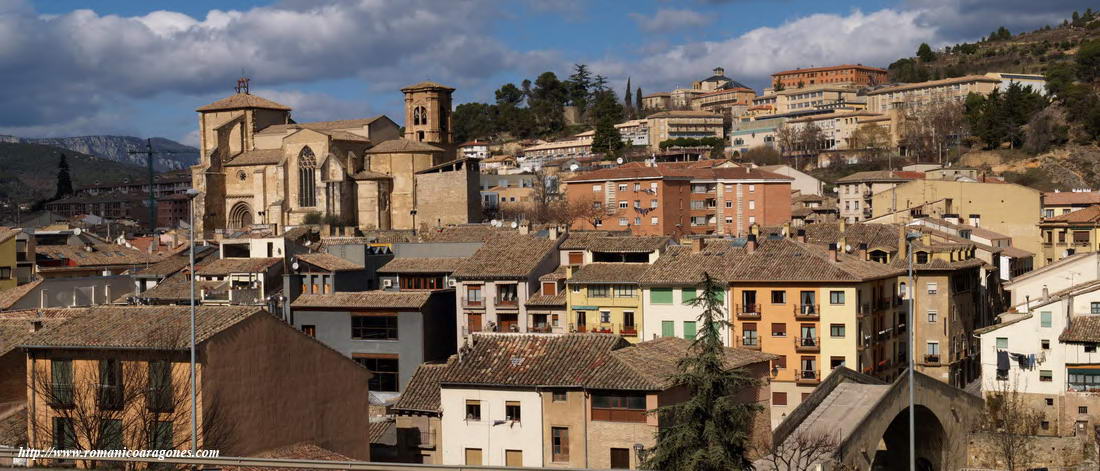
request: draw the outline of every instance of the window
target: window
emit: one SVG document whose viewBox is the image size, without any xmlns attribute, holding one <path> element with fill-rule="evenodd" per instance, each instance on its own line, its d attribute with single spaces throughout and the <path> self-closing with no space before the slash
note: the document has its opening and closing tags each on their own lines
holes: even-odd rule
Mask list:
<svg viewBox="0 0 1100 471">
<path fill-rule="evenodd" d="M 619 200 L 618 205 L 620 209 L 624 209 L 628 208 L 628 202 L 626 201 L 620 201 Z"/>
<path fill-rule="evenodd" d="M 552 461 L 558 462 L 569 461 L 569 439 L 568 428 L 564 427 L 551 427 L 552 441 Z"/>
<path fill-rule="evenodd" d="M 742 337 L 742 346 L 759 346 L 758 334 L 755 322 L 743 324 Z"/>
<path fill-rule="evenodd" d="M 600 311 L 600 322 L 603 323 L 610 323 L 611 321 L 611 315 L 610 311 Z"/>
<path fill-rule="evenodd" d="M 938 312 L 934 310 L 928 310 L 927 313 L 928 322 L 933 323 L 937 322 L 938 316 Z"/>
<path fill-rule="evenodd" d="M 106 450 L 117 450 L 122 449 L 123 445 L 122 426 L 122 421 L 119 419 L 103 419 L 100 424 L 100 434 L 98 438 L 99 442 L 95 448 Z"/>
<path fill-rule="evenodd" d="M 394 315 L 353 315 L 351 318 L 351 330 L 353 339 L 364 340 L 398 340 L 398 317 Z"/>
<path fill-rule="evenodd" d="M 782 290 L 771 290 L 771 304 L 785 304 L 786 300 L 786 292 Z"/>
<path fill-rule="evenodd" d="M 148 449 L 155 450 L 167 450 L 175 448 L 173 441 L 173 423 L 170 421 L 153 421 L 150 427 L 148 441 Z"/>
<path fill-rule="evenodd" d="M 552 398 L 553 402 L 565 402 L 567 399 L 567 391 L 559 391 L 557 390 L 552 392 Z"/>
<path fill-rule="evenodd" d="M 580 293 L 581 288 L 580 285 L 573 284 L 572 286 L 571 284 L 571 291 L 574 293 Z"/>
<path fill-rule="evenodd" d="M 836 338 L 840 338 L 845 337 L 846 331 L 845 333 L 846 327 L 844 324 L 830 324 L 830 336 Z"/>
<path fill-rule="evenodd" d="M 618 191 L 624 192 L 627 191 L 627 184 L 619 184 L 618 187 Z"/>
<path fill-rule="evenodd" d="M 1040 370 L 1039 374 L 1041 383 L 1042 382 L 1051 382 L 1052 380 L 1052 370 Z"/>
<path fill-rule="evenodd" d="M 652 199 L 650 204 L 650 208 L 657 208 L 658 206 L 658 200 L 656 199 Z"/>
<path fill-rule="evenodd" d="M 771 328 L 772 336 L 781 337 L 786 336 L 786 323 L 772 323 Z"/>
<path fill-rule="evenodd" d="M 755 204 L 755 200 L 749 200 L 748 205 L 748 209 L 750 210 L 754 210 L 756 206 Z"/>
<path fill-rule="evenodd" d="M 506 420 L 517 422 L 521 421 L 521 407 L 519 401 L 506 401 L 505 408 L 505 416 Z"/>
<path fill-rule="evenodd" d="M 725 207 L 727 208 L 731 208 L 733 207 L 733 203 L 731 200 L 727 200 L 726 202 L 725 200 Z"/>
<path fill-rule="evenodd" d="M 317 165 L 315 156 L 312 150 L 308 146 L 304 146 L 300 152 L 298 157 L 299 177 L 299 193 L 298 198 L 299 206 L 304 207 L 311 207 L 316 206 L 316 189 L 315 174 Z"/>
<path fill-rule="evenodd" d="M 65 359 L 53 359 L 51 362 L 51 393 L 50 402 L 56 407 L 68 407 L 73 405 L 73 373 L 71 360 Z"/>
<path fill-rule="evenodd" d="M 1078 413 L 1081 414 L 1086 414 L 1088 413 L 1088 409 L 1087 406 L 1078 406 Z"/>
<path fill-rule="evenodd" d="M 1003 337 L 1000 337 L 996 338 L 996 348 L 999 349 L 1007 349 L 1008 347 L 1008 339 Z"/>
<path fill-rule="evenodd" d="M 841 356 L 834 356 L 830 358 L 830 368 L 835 369 L 839 367 L 844 366 L 845 362 L 845 357 Z"/>
<path fill-rule="evenodd" d="M 171 371 L 171 364 L 167 361 L 150 361 L 148 364 L 148 396 L 147 400 L 149 410 L 156 412 L 164 412 L 173 410 L 173 391 Z"/>
<path fill-rule="evenodd" d="M 466 304 L 474 306 L 480 306 L 483 300 L 482 296 L 481 285 L 477 285 L 475 286 L 467 286 L 466 291 Z"/>
<path fill-rule="evenodd" d="M 481 421 L 481 405 L 480 401 L 476 400 L 466 400 L 466 421 Z"/>
<path fill-rule="evenodd" d="M 618 222 L 620 226 L 625 226 L 629 224 L 628 219 L 624 217 L 623 218 L 619 218 Z"/>
<path fill-rule="evenodd" d="M 650 290 L 650 302 L 653 304 L 673 304 L 673 288 L 654 288 Z"/>
<path fill-rule="evenodd" d="M 465 465 L 483 465 L 482 449 L 478 448 L 465 448 Z"/>
<path fill-rule="evenodd" d="M 749 216 L 748 221 L 749 224 L 751 225 L 756 223 L 756 217 L 754 216 Z"/>
<path fill-rule="evenodd" d="M 54 449 L 76 449 L 76 438 L 74 426 L 71 418 L 58 417 L 54 417 L 53 422 L 53 431 L 52 436 Z"/>
<path fill-rule="evenodd" d="M 1097 350 L 1097 344 L 1093 343 L 1089 343 L 1084 345 L 1084 352 L 1089 353 L 1095 353 Z"/>
<path fill-rule="evenodd" d="M 725 223 L 728 224 L 732 224 L 733 222 L 733 218 L 731 217 L 725 217 Z"/>
<path fill-rule="evenodd" d="M 301 327 L 301 331 L 306 335 L 310 336 L 311 337 L 316 337 L 316 329 L 315 325 L 302 325 Z"/>
<path fill-rule="evenodd" d="M 749 186 L 748 184 L 749 192 L 755 192 L 755 184 L 750 184 Z"/>
<path fill-rule="evenodd" d="M 397 355 L 387 354 L 353 354 L 353 359 L 372 373 L 373 377 L 368 382 L 368 387 L 370 391 L 398 392 L 399 361 Z"/>
<path fill-rule="evenodd" d="M 1047 406 L 1053 406 L 1054 404 L 1054 399 L 1049 397 L 1045 399 L 1045 401 Z"/>
<path fill-rule="evenodd" d="M 675 337 L 675 321 L 662 321 L 661 325 L 662 327 L 662 332 L 661 337 Z"/>
<path fill-rule="evenodd" d="M 939 342 L 931 341 L 932 342 L 927 342 L 926 347 L 926 355 L 939 355 L 940 351 L 940 347 Z"/>
<path fill-rule="evenodd" d="M 600 185 L 593 185 L 592 190 L 594 192 L 598 192 L 602 191 L 602 186 Z"/>
<path fill-rule="evenodd" d="M 658 221 L 659 221 L 658 217 L 651 217 L 651 225 L 658 225 Z"/>
<path fill-rule="evenodd" d="M 588 297 L 601 297 L 603 298 L 610 297 L 610 293 L 609 286 L 605 285 L 592 285 L 587 288 L 588 293 Z"/>
<path fill-rule="evenodd" d="M 633 191 L 636 192 L 640 191 L 640 183 L 634 183 L 633 186 Z"/>
<path fill-rule="evenodd" d="M 1090 313 L 1095 314 L 1100 314 L 1100 302 L 1091 302 L 1090 305 Z"/>
<path fill-rule="evenodd" d="M 592 398 L 592 420 L 601 421 L 624 422 L 645 422 L 646 398 L 644 394 L 629 394 L 593 393 Z"/>
<path fill-rule="evenodd" d="M 634 200 L 633 205 L 634 208 L 641 208 L 641 202 L 638 200 Z"/>
<path fill-rule="evenodd" d="M 835 305 L 843 305 L 845 302 L 845 293 L 842 291 L 830 291 L 829 296 L 830 294 L 830 304 Z"/>
<path fill-rule="evenodd" d="M 690 303 L 696 299 L 698 294 L 696 289 L 692 288 L 681 289 L 682 297 L 682 303 L 686 305 Z"/>
<path fill-rule="evenodd" d="M 787 393 L 783 392 L 772 392 L 772 405 L 778 405 L 783 406 L 787 405 Z"/>
<path fill-rule="evenodd" d="M 635 313 L 632 311 L 623 311 L 623 320 L 622 325 L 623 329 L 633 329 L 635 326 Z"/>
<path fill-rule="evenodd" d="M 929 282 L 926 284 L 927 292 L 929 295 L 933 295 L 937 294 L 938 290 L 938 283 L 934 282 Z"/>
<path fill-rule="evenodd" d="M 1041 327 L 1046 328 L 1050 328 L 1052 325 L 1052 312 L 1046 311 L 1040 312 L 1040 319 Z"/>
<path fill-rule="evenodd" d="M 97 402 L 100 409 L 109 410 L 120 410 L 123 405 L 123 395 L 122 372 L 121 363 L 116 359 L 105 359 L 99 361 L 99 378 L 97 396 Z"/>
<path fill-rule="evenodd" d="M 616 298 L 617 297 L 635 297 L 635 287 L 631 285 L 616 285 L 614 288 Z"/>
<path fill-rule="evenodd" d="M 695 321 L 684 321 L 683 326 L 684 334 L 684 338 L 688 340 L 694 340 L 697 334 Z"/>
<path fill-rule="evenodd" d="M 1047 339 L 1042 339 L 1041 342 L 1041 348 L 1044 350 L 1049 350 L 1050 348 L 1050 341 Z"/>
</svg>

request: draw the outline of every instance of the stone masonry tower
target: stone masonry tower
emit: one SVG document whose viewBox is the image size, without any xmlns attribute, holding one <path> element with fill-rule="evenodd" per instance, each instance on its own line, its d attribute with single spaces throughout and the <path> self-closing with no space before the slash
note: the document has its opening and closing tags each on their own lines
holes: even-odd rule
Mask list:
<svg viewBox="0 0 1100 471">
<path fill-rule="evenodd" d="M 455 89 L 432 82 L 422 82 L 401 89 L 405 98 L 405 139 L 436 145 L 450 152 L 453 147 L 453 134 L 451 124 L 452 94 Z"/>
</svg>

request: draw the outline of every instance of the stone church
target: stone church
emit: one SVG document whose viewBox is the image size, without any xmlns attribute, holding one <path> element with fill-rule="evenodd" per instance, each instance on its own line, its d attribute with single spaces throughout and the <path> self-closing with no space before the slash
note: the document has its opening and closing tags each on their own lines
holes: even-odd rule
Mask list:
<svg viewBox="0 0 1100 471">
<path fill-rule="evenodd" d="M 343 224 L 361 229 L 409 229 L 480 221 L 479 174 L 476 161 L 457 159 L 451 129 L 451 96 L 454 89 L 436 83 L 424 82 L 402 88 L 405 100 L 404 134 L 394 121 L 383 115 L 361 119 L 299 123 L 291 119 L 291 108 L 249 93 L 248 79 L 240 79 L 234 95 L 198 108 L 199 118 L 201 161 L 192 168 L 193 187 L 199 191 L 195 205 L 196 230 L 209 237 L 217 231 L 247 230 L 254 225 L 266 225 L 281 233 L 286 227 L 302 224 L 311 213 L 334 217 Z"/>
</svg>

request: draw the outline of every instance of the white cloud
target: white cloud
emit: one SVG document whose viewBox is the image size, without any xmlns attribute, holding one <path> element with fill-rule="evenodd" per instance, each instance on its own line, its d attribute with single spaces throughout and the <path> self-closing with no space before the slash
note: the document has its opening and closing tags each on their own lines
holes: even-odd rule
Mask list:
<svg viewBox="0 0 1100 471">
<path fill-rule="evenodd" d="M 1030 31 L 1046 25 L 1057 25 L 1070 16 L 1074 10 L 1083 11 L 1096 5 L 1088 0 L 905 0 L 904 8 L 920 12 L 917 21 L 925 25 L 934 25 L 938 30 L 940 43 L 953 43 L 961 41 L 972 41 L 988 34 L 1000 26 L 1005 26 L 1014 33 Z"/>
<path fill-rule="evenodd" d="M 650 17 L 639 13 L 631 13 L 629 16 L 637 22 L 641 30 L 650 33 L 665 33 L 677 30 L 702 27 L 711 23 L 712 19 L 700 13 L 692 10 L 674 9 L 660 9 Z"/>
</svg>

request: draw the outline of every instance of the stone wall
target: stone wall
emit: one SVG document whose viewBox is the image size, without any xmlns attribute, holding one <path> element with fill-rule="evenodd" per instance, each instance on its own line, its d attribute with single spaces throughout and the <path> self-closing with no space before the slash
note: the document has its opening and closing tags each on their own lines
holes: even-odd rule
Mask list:
<svg viewBox="0 0 1100 471">
<path fill-rule="evenodd" d="M 1096 469 L 1096 450 L 1094 440 L 1090 437 L 1062 437 L 1036 436 L 1031 440 L 1032 458 L 1030 463 L 1024 463 L 1018 466 L 1022 469 L 1045 467 L 1051 469 Z M 967 446 L 967 468 L 994 469 L 1005 469 L 1004 456 L 997 446 L 997 438 L 983 432 L 970 433 Z"/>
</svg>

